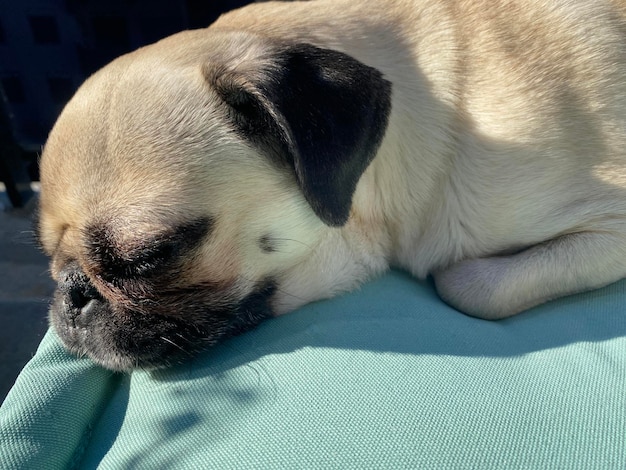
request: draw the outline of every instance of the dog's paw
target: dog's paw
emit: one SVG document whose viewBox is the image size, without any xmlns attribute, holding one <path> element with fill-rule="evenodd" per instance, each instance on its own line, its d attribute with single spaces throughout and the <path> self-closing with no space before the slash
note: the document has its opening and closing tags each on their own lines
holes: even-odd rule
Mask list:
<svg viewBox="0 0 626 470">
<path fill-rule="evenodd" d="M 512 316 L 520 311 L 515 301 L 507 292 L 506 284 L 507 264 L 505 258 L 488 258 L 484 259 L 468 259 L 455 264 L 445 269 L 432 273 L 438 294 L 447 303 L 456 309 L 466 314 L 483 319 L 495 320 Z"/>
</svg>

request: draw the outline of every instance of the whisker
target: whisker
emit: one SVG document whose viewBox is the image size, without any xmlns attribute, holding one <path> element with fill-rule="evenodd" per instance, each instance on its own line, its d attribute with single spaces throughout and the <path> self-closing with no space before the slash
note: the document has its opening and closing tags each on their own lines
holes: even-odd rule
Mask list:
<svg viewBox="0 0 626 470">
<path fill-rule="evenodd" d="M 14 234 L 11 238 L 11 241 L 16 244 L 36 247 L 40 247 L 39 238 L 36 231 L 32 230 L 24 230 Z"/>
<path fill-rule="evenodd" d="M 283 242 L 294 242 L 302 245 L 310 249 L 313 249 L 311 245 L 308 244 L 296 239 L 286 238 L 272 237 L 271 239 L 272 241 Z M 278 248 L 276 251 L 280 251 Z"/>
<path fill-rule="evenodd" d="M 188 338 L 179 333 L 174 334 L 182 340 L 188 343 L 193 345 L 193 342 Z"/>
<path fill-rule="evenodd" d="M 278 287 L 276 287 L 276 290 L 281 293 L 290 297 L 296 299 L 303 301 L 307 300 L 305 298 L 291 293 L 285 290 Z"/>
<path fill-rule="evenodd" d="M 190 355 L 190 353 L 182 347 L 173 341 L 163 336 L 161 336 L 160 339 L 170 344 L 178 349 L 183 352 Z"/>
</svg>

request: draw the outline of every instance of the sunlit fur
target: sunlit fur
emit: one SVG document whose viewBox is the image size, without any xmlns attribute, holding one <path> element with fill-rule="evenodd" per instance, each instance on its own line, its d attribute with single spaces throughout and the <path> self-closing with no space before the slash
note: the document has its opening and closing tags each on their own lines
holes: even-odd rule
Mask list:
<svg viewBox="0 0 626 470">
<path fill-rule="evenodd" d="M 278 283 L 272 306 L 279 315 L 309 302 L 349 290 L 395 265 L 423 278 L 432 273 L 441 298 L 465 313 L 491 319 L 506 317 L 556 297 L 605 285 L 626 275 L 626 2 L 613 0 L 316 0 L 306 2 L 260 3 L 226 14 L 208 29 L 181 33 L 118 59 L 88 80 L 67 106 L 51 134 L 41 162 L 42 185 L 40 235 L 45 250 L 52 256 L 51 270 L 54 277 L 70 259 L 89 267 L 84 230 L 95 221 L 108 221 L 117 225 L 123 243 L 133 244 L 172 223 L 202 217 L 215 218 L 214 232 L 196 254 L 185 261 L 177 284 L 229 284 L 228 296 L 243 297 L 268 276 Z M 207 68 L 226 66 L 261 75 L 276 44 L 306 43 L 344 53 L 381 72 L 392 85 L 392 107 L 385 136 L 375 158 L 358 182 L 348 222 L 339 228 L 326 225 L 312 211 L 292 174 L 281 170 L 232 129 L 219 96 L 206 84 Z M 259 248 L 259 239 L 271 242 L 272 250 Z M 207 51 L 220 60 L 206 64 Z"/>
</svg>

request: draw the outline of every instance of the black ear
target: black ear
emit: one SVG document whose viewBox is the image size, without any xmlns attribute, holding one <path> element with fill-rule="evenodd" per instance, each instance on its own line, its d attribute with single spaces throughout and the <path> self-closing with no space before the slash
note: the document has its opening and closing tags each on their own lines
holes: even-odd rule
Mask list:
<svg viewBox="0 0 626 470">
<path fill-rule="evenodd" d="M 329 226 L 342 226 L 348 219 L 354 192 L 359 179 L 375 155 L 385 133 L 391 105 L 391 84 L 383 78 L 380 72 L 343 53 L 306 44 L 282 47 L 262 69 L 251 72 L 223 69 L 219 71 L 213 69 L 209 80 L 230 108 L 233 121 L 244 136 L 264 147 L 275 159 L 292 167 L 305 197 L 317 215 Z"/>
</svg>

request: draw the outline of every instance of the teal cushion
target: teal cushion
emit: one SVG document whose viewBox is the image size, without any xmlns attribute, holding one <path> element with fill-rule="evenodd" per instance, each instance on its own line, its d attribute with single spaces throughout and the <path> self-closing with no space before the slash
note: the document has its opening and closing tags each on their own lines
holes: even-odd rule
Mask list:
<svg viewBox="0 0 626 470">
<path fill-rule="evenodd" d="M 626 469 L 626 280 L 590 293 L 564 298 L 507 320 L 487 322 L 462 315 L 439 301 L 430 283 L 420 283 L 401 273 L 393 272 L 351 294 L 307 306 L 291 314 L 268 321 L 254 331 L 228 341 L 184 365 L 159 372 L 137 371 L 130 375 L 112 374 L 85 360 L 68 356 L 50 331 L 0 408 L 0 469 L 109 468 L 213 468 L 217 469 L 276 468 L 475 468 Z"/>
</svg>

